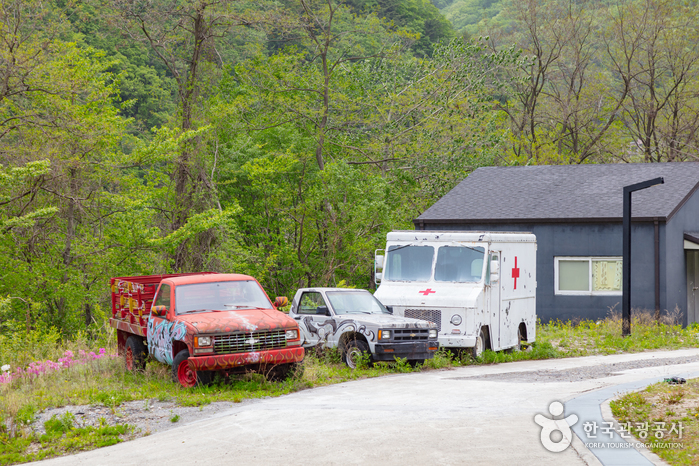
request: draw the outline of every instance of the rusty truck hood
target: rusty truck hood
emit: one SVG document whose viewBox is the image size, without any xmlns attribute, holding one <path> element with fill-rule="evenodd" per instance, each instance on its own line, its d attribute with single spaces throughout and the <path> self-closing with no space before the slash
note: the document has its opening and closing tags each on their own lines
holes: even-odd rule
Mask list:
<svg viewBox="0 0 699 466">
<path fill-rule="evenodd" d="M 243 332 L 250 332 L 289 328 L 296 328 L 297 324 L 294 320 L 282 312 L 274 310 L 261 310 L 234 310 L 212 311 L 178 315 L 175 319 L 186 323 L 195 333 L 206 334 L 213 334 Z"/>
</svg>

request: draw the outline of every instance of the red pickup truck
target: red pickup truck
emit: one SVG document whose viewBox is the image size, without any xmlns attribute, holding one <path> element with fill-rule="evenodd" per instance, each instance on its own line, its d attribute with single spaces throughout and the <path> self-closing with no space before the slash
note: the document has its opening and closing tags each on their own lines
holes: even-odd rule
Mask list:
<svg viewBox="0 0 699 466">
<path fill-rule="evenodd" d="M 185 387 L 208 383 L 214 371 L 233 372 L 252 369 L 265 373 L 269 379 L 278 380 L 286 378 L 305 357 L 297 322 L 275 308 L 287 303 L 286 297 L 277 298 L 273 304 L 259 283 L 251 276 L 235 274 L 199 273 L 123 277 L 111 278 L 112 302 L 112 317 L 109 324 L 117 330 L 119 353 L 124 355 L 127 370 L 143 369 L 148 355 L 161 362 L 172 366 L 173 378 Z"/>
</svg>

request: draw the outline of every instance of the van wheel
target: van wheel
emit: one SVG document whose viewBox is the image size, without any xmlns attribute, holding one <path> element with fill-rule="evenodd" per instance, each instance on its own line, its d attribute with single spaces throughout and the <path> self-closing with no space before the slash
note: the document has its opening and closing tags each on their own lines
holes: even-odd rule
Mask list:
<svg viewBox="0 0 699 466">
<path fill-rule="evenodd" d="M 523 339 L 521 331 L 521 328 L 518 327 L 517 334 L 517 342 L 513 349 L 514 352 L 518 352 L 522 351 L 522 345 Z"/>
<path fill-rule="evenodd" d="M 472 349 L 471 355 L 475 360 L 481 357 L 486 347 L 487 337 L 485 329 L 481 328 L 478 336 L 476 340 L 476 343 Z"/>
<path fill-rule="evenodd" d="M 141 338 L 134 336 L 129 336 L 126 342 L 124 355 L 125 359 L 125 366 L 126 370 L 131 372 L 138 371 L 142 371 L 145 369 L 146 361 L 146 349 Z"/>
<path fill-rule="evenodd" d="M 209 383 L 211 378 L 211 372 L 203 371 L 196 371 L 190 367 L 188 360 L 189 356 L 189 351 L 186 349 L 182 349 L 175 357 L 173 361 L 172 372 L 173 370 L 173 379 L 181 384 L 184 388 L 191 388 L 200 385 L 205 385 Z"/>
<path fill-rule="evenodd" d="M 365 353 L 369 353 L 369 349 L 367 344 L 361 340 L 353 340 L 348 342 L 344 350 L 343 354 L 343 358 L 346 365 L 352 369 L 356 369 L 363 359 Z"/>
</svg>

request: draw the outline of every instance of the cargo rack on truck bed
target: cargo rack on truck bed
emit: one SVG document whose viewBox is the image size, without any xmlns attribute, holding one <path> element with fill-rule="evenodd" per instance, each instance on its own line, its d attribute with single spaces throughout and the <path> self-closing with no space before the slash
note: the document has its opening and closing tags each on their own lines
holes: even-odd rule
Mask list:
<svg viewBox="0 0 699 466">
<path fill-rule="evenodd" d="M 196 273 L 181 273 L 141 276 L 119 277 L 112 278 L 110 282 L 111 288 L 112 311 L 113 327 L 143 336 L 146 335 L 147 320 L 155 294 L 161 281 L 166 278 L 194 275 L 216 274 L 218 272 L 200 272 Z"/>
</svg>

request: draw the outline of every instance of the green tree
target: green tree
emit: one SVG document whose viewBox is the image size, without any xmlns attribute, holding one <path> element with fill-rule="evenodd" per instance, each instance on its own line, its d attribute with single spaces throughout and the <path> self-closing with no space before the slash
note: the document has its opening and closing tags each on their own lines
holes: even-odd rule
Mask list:
<svg viewBox="0 0 699 466">
<path fill-rule="evenodd" d="M 102 290 L 96 291 L 92 285 L 103 278 L 103 263 L 97 259 L 99 253 L 115 246 L 104 239 L 105 220 L 120 207 L 107 203 L 102 195 L 105 188 L 113 187 L 119 178 L 115 169 L 116 153 L 125 125 L 114 104 L 115 86 L 112 76 L 105 71 L 109 65 L 98 52 L 58 40 L 58 35 L 67 28 L 62 12 L 42 2 L 15 1 L 0 11 L 3 41 L 1 51 L 5 65 L 0 72 L 4 86 L 0 103 L 0 161 L 10 182 L 6 184 L 2 209 L 3 225 L 0 256 L 4 273 L 1 292 L 43 305 L 35 321 L 67 330 L 92 321 L 95 298 Z"/>
<path fill-rule="evenodd" d="M 183 134 L 206 126 L 202 111 L 202 103 L 206 96 L 207 83 L 215 82 L 215 75 L 222 64 L 217 48 L 217 42 L 236 26 L 249 25 L 260 18 L 261 13 L 252 5 L 233 1 L 203 0 L 188 3 L 152 1 L 146 2 L 131 0 L 110 0 L 110 4 L 118 14 L 118 21 L 123 30 L 133 41 L 146 44 L 167 69 L 171 78 L 176 82 L 179 119 L 179 128 Z M 181 139 L 182 144 L 178 151 L 178 157 L 174 164 L 172 190 L 169 194 L 170 205 L 165 212 L 170 223 L 167 234 L 172 234 L 187 224 L 191 215 L 204 213 L 217 205 L 216 192 L 208 173 L 210 159 L 205 142 L 199 132 L 197 137 Z M 208 254 L 215 243 L 214 230 L 206 230 L 196 236 L 182 241 L 170 256 L 173 270 L 202 270 Z"/>
</svg>

